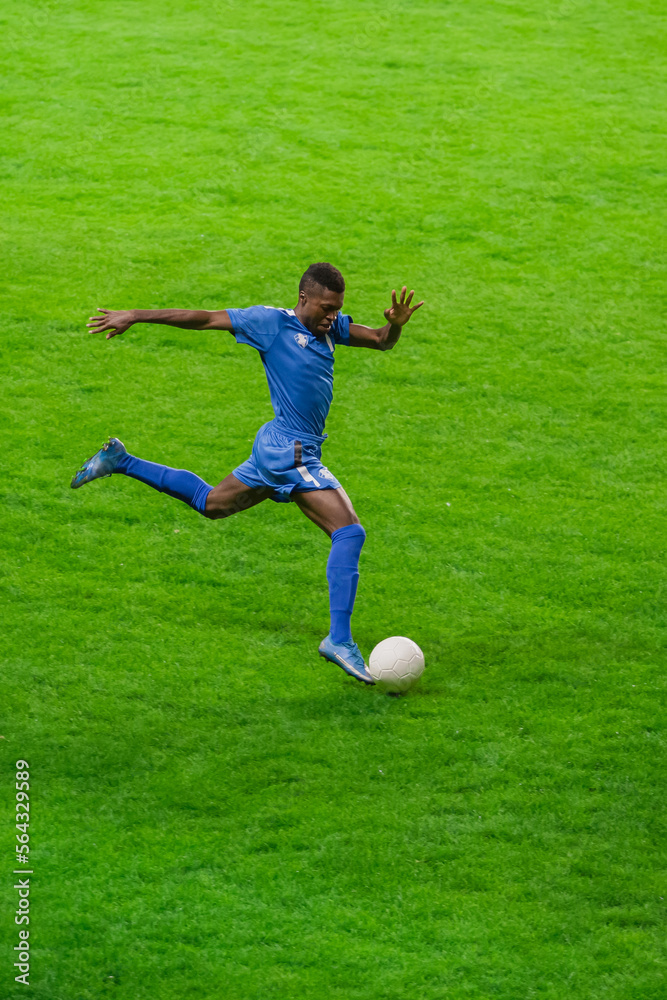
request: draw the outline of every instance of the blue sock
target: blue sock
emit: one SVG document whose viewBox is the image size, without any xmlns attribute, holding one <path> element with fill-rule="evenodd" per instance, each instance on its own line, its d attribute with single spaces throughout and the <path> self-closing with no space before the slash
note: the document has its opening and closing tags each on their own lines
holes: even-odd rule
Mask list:
<svg viewBox="0 0 667 1000">
<path fill-rule="evenodd" d="M 206 505 L 206 498 L 213 487 L 206 483 L 196 475 L 188 471 L 175 469 L 124 454 L 113 471 L 136 479 L 160 492 L 165 493 L 188 504 L 199 513 L 204 514 Z"/>
<path fill-rule="evenodd" d="M 338 529 L 331 535 L 332 547 L 328 560 L 326 573 L 330 592 L 331 639 L 336 643 L 352 641 L 350 624 L 359 578 L 358 566 L 360 554 L 366 537 L 365 529 L 360 524 L 351 524 Z"/>
</svg>

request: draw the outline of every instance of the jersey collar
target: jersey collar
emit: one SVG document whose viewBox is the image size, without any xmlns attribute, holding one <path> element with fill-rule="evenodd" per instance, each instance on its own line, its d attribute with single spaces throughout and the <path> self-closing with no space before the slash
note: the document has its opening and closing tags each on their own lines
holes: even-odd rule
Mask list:
<svg viewBox="0 0 667 1000">
<path fill-rule="evenodd" d="M 327 345 L 333 356 L 334 350 L 334 342 L 330 332 L 328 332 L 321 338 L 311 333 L 299 319 L 293 309 L 286 310 L 289 315 L 293 316 L 299 325 L 306 333 L 309 338 L 309 344 L 313 341 L 318 344 Z"/>
</svg>

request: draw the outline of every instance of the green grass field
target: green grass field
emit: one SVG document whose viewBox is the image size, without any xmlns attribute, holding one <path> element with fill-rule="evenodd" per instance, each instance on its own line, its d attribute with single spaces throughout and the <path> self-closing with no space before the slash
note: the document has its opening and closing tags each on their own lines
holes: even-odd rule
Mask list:
<svg viewBox="0 0 667 1000">
<path fill-rule="evenodd" d="M 3 560 L 2 774 L 0 995 L 8 1000 L 324 1000 L 665 1000 L 665 644 L 665 81 L 660 0 L 381 2 L 37 2 L 6 0 L 0 18 L 8 59 L 3 93 L 9 122 L 2 151 Z M 340 350 L 324 460 L 344 483 L 368 532 L 353 628 L 364 653 L 387 634 L 409 634 L 423 647 L 428 666 L 419 689 L 398 700 L 361 687 L 315 655 L 329 624 L 324 569 L 330 543 L 291 505 L 266 504 L 217 524 L 123 476 L 70 491 L 71 473 L 112 433 L 143 457 L 190 469 L 215 483 L 243 459 L 271 408 L 259 357 L 228 336 L 141 326 L 110 342 L 87 335 L 84 323 L 95 308 L 294 305 L 299 276 L 311 260 L 339 265 L 347 278 L 346 312 L 378 326 L 392 287 L 407 281 L 426 302 L 393 353 Z M 14 982 L 14 771 L 20 757 L 31 770 L 31 987 Z"/>
</svg>

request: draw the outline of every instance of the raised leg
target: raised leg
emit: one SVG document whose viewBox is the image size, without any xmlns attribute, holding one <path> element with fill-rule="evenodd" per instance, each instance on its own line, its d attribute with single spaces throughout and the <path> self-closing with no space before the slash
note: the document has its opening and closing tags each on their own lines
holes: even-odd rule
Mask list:
<svg viewBox="0 0 667 1000">
<path fill-rule="evenodd" d="M 251 508 L 271 496 L 271 489 L 258 489 L 249 487 L 236 478 L 233 474 L 229 474 L 219 485 L 211 489 L 207 496 L 204 516 L 210 519 L 222 519 Z"/>
<path fill-rule="evenodd" d="M 268 497 L 272 492 L 268 488 L 254 489 L 247 486 L 230 473 L 217 487 L 212 487 L 194 473 L 148 461 L 129 454 L 122 443 L 116 438 L 111 438 L 98 452 L 85 462 L 72 479 L 71 486 L 76 489 L 89 482 L 115 474 L 120 474 L 136 479 L 158 491 L 180 500 L 209 519 L 220 519 L 250 508 Z"/>
</svg>

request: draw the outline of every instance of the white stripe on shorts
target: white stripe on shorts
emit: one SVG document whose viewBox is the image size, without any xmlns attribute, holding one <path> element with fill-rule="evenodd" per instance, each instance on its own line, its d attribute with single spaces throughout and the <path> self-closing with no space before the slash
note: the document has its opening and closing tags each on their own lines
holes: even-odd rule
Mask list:
<svg viewBox="0 0 667 1000">
<path fill-rule="evenodd" d="M 318 487 L 316 488 L 321 488 L 321 484 L 315 480 L 306 467 L 302 465 L 297 467 L 297 470 L 301 475 L 304 481 L 313 483 Z"/>
</svg>

